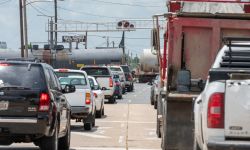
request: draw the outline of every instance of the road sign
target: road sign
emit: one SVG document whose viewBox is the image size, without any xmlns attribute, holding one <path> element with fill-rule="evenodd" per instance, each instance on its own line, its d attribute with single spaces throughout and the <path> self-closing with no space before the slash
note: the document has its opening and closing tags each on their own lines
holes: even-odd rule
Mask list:
<svg viewBox="0 0 250 150">
<path fill-rule="evenodd" d="M 86 42 L 86 36 L 63 36 L 62 38 L 62 42 L 66 43 L 73 42 Z"/>
</svg>

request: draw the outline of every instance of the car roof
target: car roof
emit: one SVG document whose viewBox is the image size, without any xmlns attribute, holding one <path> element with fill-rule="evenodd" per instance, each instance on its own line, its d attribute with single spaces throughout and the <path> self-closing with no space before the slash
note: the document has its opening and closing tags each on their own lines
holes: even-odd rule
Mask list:
<svg viewBox="0 0 250 150">
<path fill-rule="evenodd" d="M 54 69 L 55 72 L 64 72 L 62 71 L 69 72 L 82 73 L 84 73 L 86 74 L 86 72 L 82 70 L 69 69 L 65 68 L 60 68 L 62 69 Z"/>
</svg>

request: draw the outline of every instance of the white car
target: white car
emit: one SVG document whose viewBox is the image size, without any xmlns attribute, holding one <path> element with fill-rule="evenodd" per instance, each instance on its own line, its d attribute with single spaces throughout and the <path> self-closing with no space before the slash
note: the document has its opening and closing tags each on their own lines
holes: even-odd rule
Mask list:
<svg viewBox="0 0 250 150">
<path fill-rule="evenodd" d="M 109 66 L 110 69 L 113 75 L 119 75 L 120 81 L 122 88 L 122 93 L 124 94 L 126 92 L 125 81 L 126 79 L 125 74 L 120 66 Z"/>
<path fill-rule="evenodd" d="M 94 125 L 95 127 L 95 110 L 96 106 L 95 102 L 95 98 L 94 94 L 91 89 L 87 74 L 84 71 L 67 69 L 56 69 L 54 70 L 59 80 L 62 87 L 65 85 L 69 84 L 71 85 L 75 85 L 76 89 L 77 90 L 73 93 L 65 94 L 66 97 L 68 101 L 71 106 L 71 119 L 76 119 L 77 123 L 78 122 L 82 121 L 84 125 L 84 129 L 87 130 L 91 130 Z"/>
<path fill-rule="evenodd" d="M 105 66 L 85 66 L 80 69 L 84 71 L 90 76 L 91 76 L 95 77 L 98 82 L 103 90 L 105 99 L 107 99 L 109 102 L 114 104 L 116 101 L 115 94 L 114 96 L 115 88 L 115 83 L 112 77 L 112 74 L 109 68 Z"/>
<path fill-rule="evenodd" d="M 209 77 L 204 90 L 194 102 L 194 122 L 195 126 L 194 135 L 195 140 L 194 143 L 194 150 L 246 150 L 250 149 L 250 84 L 250 44 L 236 43 L 238 44 L 229 44 L 223 47 L 218 54 L 216 59 L 209 73 Z M 231 42 L 238 39 L 236 38 L 231 38 Z"/>
<path fill-rule="evenodd" d="M 95 78 L 91 76 L 88 76 L 88 77 L 90 84 L 92 90 L 95 96 L 96 106 L 96 116 L 97 118 L 101 118 L 104 114 L 104 94 L 99 84 Z"/>
</svg>

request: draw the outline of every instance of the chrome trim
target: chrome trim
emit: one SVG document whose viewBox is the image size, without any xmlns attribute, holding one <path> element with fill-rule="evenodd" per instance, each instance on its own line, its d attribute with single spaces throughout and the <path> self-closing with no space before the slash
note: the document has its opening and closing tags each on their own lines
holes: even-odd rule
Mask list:
<svg viewBox="0 0 250 150">
<path fill-rule="evenodd" d="M 6 118 L 0 117 L 0 123 L 28 123 L 26 124 L 33 123 L 37 123 L 37 118 L 8 118 L 10 117 Z"/>
</svg>

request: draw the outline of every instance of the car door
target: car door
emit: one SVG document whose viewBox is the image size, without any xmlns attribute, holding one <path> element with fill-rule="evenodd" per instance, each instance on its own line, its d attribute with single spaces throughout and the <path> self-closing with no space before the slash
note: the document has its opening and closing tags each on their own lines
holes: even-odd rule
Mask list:
<svg viewBox="0 0 250 150">
<path fill-rule="evenodd" d="M 49 69 L 49 73 L 51 77 L 52 81 L 52 85 L 53 87 L 51 89 L 55 97 L 55 101 L 56 100 L 60 116 L 60 132 L 65 131 L 67 129 L 68 113 L 68 107 L 67 102 L 65 97 L 62 93 L 61 87 L 57 78 L 53 70 L 51 69 Z"/>
</svg>

